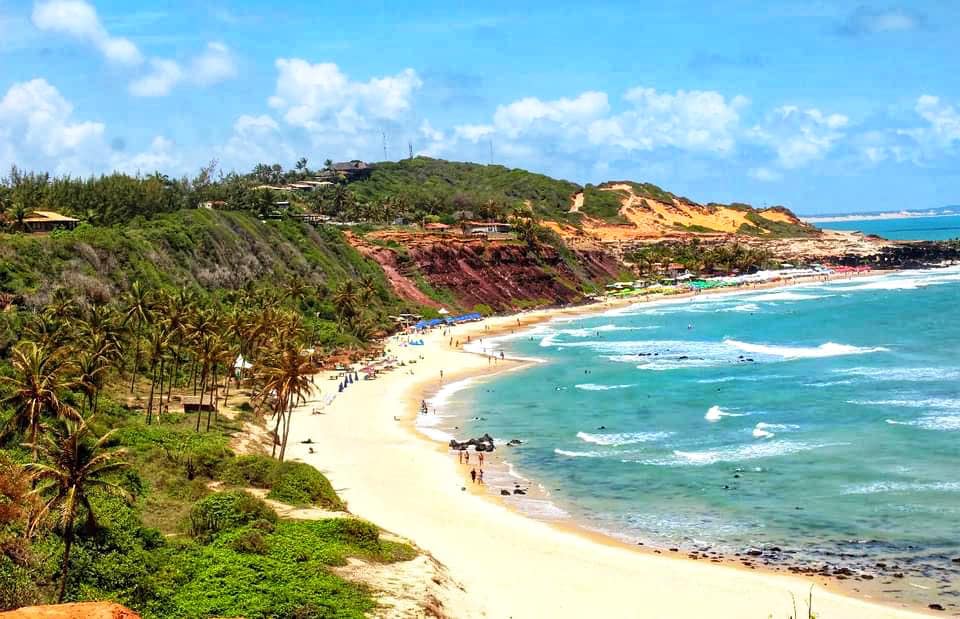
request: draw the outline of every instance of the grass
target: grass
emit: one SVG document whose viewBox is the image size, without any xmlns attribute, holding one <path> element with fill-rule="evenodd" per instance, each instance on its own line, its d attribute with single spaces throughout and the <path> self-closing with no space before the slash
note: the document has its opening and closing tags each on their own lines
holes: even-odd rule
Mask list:
<svg viewBox="0 0 960 619">
<path fill-rule="evenodd" d="M 605 190 L 593 185 L 587 185 L 584 189 L 584 201 L 580 211 L 586 215 L 612 223 L 628 223 L 627 219 L 619 214 L 622 204 L 622 200 L 627 197 L 625 192 L 618 190 Z"/>
<path fill-rule="evenodd" d="M 257 530 L 264 543 L 252 552 L 236 541 L 250 536 L 253 525 L 223 532 L 209 545 L 192 547 L 182 555 L 180 568 L 167 576 L 172 595 L 162 603 L 147 606 L 146 617 L 208 617 L 213 616 L 257 618 L 262 617 L 307 617 L 358 618 L 364 616 L 376 607 L 367 588 L 344 580 L 329 571 L 329 567 L 345 565 L 348 557 L 356 557 L 367 561 L 387 563 L 412 559 L 417 554 L 410 546 L 379 540 L 379 530 L 372 524 L 352 519 L 330 519 L 315 521 L 279 521 L 272 530 Z"/>
</svg>

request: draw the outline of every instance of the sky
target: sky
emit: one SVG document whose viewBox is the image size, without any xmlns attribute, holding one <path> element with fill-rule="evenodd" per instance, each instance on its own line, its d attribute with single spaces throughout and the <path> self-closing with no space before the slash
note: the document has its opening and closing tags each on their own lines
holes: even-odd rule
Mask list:
<svg viewBox="0 0 960 619">
<path fill-rule="evenodd" d="M 415 0 L 366 2 L 211 0 L 0 0 L 0 165 L 83 176 L 114 171 L 192 175 L 213 159 L 223 171 L 247 171 L 259 162 L 291 166 L 302 156 L 315 168 L 328 159 L 396 160 L 414 154 L 519 167 L 582 183 L 624 179 L 648 182 L 701 202 L 748 202 L 758 206 L 781 204 L 805 214 L 928 208 L 960 203 L 960 1 L 912 0 L 908 3 L 770 0 L 623 2 Z"/>
</svg>

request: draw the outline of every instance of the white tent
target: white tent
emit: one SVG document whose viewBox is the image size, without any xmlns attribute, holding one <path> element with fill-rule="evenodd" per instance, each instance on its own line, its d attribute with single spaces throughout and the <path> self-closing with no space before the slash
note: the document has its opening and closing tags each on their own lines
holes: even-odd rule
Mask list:
<svg viewBox="0 0 960 619">
<path fill-rule="evenodd" d="M 233 366 L 235 370 L 243 370 L 252 368 L 253 366 L 245 360 L 241 354 L 238 355 Z"/>
<path fill-rule="evenodd" d="M 444 315 L 449 314 L 449 311 L 444 308 L 442 308 L 437 312 L 441 315 Z"/>
</svg>

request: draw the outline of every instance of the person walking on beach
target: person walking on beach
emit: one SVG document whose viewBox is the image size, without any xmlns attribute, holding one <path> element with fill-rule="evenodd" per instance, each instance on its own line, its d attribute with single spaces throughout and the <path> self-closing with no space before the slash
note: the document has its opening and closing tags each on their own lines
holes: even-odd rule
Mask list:
<svg viewBox="0 0 960 619">
<path fill-rule="evenodd" d="M 477 479 L 477 473 L 476 469 L 471 469 L 470 475 L 471 477 L 472 483 L 476 483 Z"/>
<path fill-rule="evenodd" d="M 459 464 L 463 464 L 463 451 L 458 451 L 458 460 Z"/>
<path fill-rule="evenodd" d="M 465 451 L 464 453 L 465 457 L 465 461 L 469 466 L 470 460 L 470 455 L 469 451 Z"/>
<path fill-rule="evenodd" d="M 481 471 L 484 461 L 484 455 L 481 451 L 480 453 L 478 453 L 479 466 L 481 467 Z"/>
<path fill-rule="evenodd" d="M 483 481 L 483 470 L 484 469 L 480 468 L 477 476 L 478 482 L 481 486 L 484 482 Z"/>
<path fill-rule="evenodd" d="M 442 368 L 440 371 L 440 378 L 442 382 L 444 376 L 444 372 Z"/>
</svg>

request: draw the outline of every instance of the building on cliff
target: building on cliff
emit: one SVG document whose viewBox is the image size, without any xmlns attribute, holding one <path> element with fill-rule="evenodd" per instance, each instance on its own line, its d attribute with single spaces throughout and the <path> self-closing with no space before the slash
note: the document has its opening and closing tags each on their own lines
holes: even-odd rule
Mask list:
<svg viewBox="0 0 960 619">
<path fill-rule="evenodd" d="M 23 220 L 24 228 L 27 232 L 34 233 L 51 232 L 58 229 L 62 229 L 73 230 L 80 222 L 80 220 L 51 211 L 34 211 L 26 216 Z"/>
</svg>

